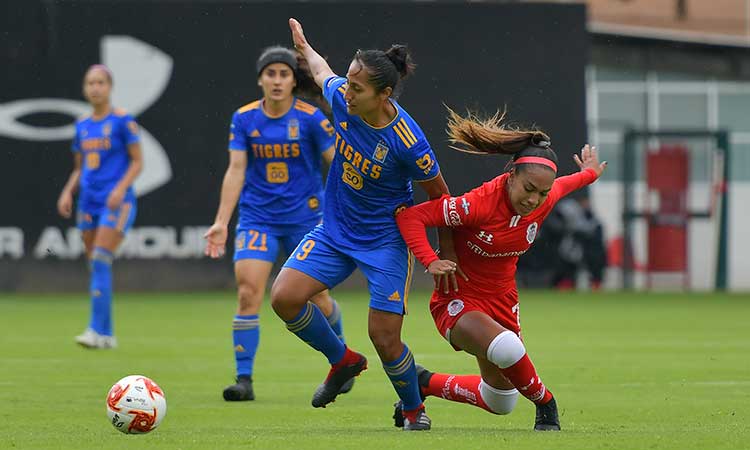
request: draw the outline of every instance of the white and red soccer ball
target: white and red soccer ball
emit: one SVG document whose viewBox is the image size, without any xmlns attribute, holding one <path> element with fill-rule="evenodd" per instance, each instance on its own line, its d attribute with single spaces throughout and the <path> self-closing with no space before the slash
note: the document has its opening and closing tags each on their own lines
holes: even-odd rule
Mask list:
<svg viewBox="0 0 750 450">
<path fill-rule="evenodd" d="M 131 375 L 123 378 L 113 385 L 107 396 L 107 415 L 111 423 L 118 431 L 128 434 L 140 434 L 147 433 L 158 427 L 166 413 L 167 407 L 164 394 L 160 387 L 149 378 L 141 375 Z"/>
</svg>

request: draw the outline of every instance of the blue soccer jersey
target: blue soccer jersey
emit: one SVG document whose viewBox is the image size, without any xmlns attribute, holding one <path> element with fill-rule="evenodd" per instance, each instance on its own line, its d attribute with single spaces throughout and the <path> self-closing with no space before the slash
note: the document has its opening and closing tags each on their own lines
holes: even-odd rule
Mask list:
<svg viewBox="0 0 750 450">
<path fill-rule="evenodd" d="M 276 118 L 267 117 L 259 100 L 242 107 L 233 114 L 229 140 L 229 151 L 247 151 L 248 162 L 244 184 L 239 203 L 239 228 L 246 227 L 250 224 L 266 224 L 285 225 L 310 223 L 319 220 L 322 215 L 323 189 L 321 170 L 321 154 L 332 146 L 334 131 L 328 119 L 315 107 L 299 99 L 295 99 L 292 108 L 283 116 Z"/>
<path fill-rule="evenodd" d="M 80 180 L 80 189 L 79 204 L 85 209 L 103 207 L 111 191 L 122 178 L 129 167 L 130 161 L 128 150 L 128 145 L 139 142 L 138 127 L 132 116 L 117 107 L 105 117 L 97 120 L 88 117 L 76 123 L 76 130 L 71 150 L 82 155 L 82 172 Z M 125 201 L 134 201 L 135 195 L 132 186 L 126 192 Z"/>
<path fill-rule="evenodd" d="M 412 180 L 423 181 L 435 178 L 440 172 L 435 156 L 420 127 L 397 102 L 391 100 L 397 112 L 394 119 L 384 127 L 377 128 L 370 125 L 357 116 L 348 114 L 344 97 L 346 77 L 330 77 L 324 84 L 324 96 L 332 106 L 336 135 L 335 144 L 336 154 L 328 176 L 324 217 L 325 229 L 336 242 L 354 248 L 370 248 L 395 242 L 403 242 L 393 216 L 399 206 L 413 204 Z"/>
</svg>

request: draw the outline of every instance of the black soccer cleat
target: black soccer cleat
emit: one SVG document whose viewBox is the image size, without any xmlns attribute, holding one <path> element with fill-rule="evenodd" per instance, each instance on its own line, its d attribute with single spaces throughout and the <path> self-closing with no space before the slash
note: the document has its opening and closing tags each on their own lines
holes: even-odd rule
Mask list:
<svg viewBox="0 0 750 450">
<path fill-rule="evenodd" d="M 236 383 L 225 388 L 223 392 L 223 398 L 227 401 L 250 401 L 255 399 L 252 384 L 252 378 L 248 376 L 240 376 L 236 378 Z"/>
<path fill-rule="evenodd" d="M 420 397 L 423 402 L 426 397 L 423 393 L 421 388 L 425 388 L 429 387 L 429 382 L 433 374 L 433 373 L 422 366 L 416 363 L 416 370 L 418 379 L 418 383 L 420 387 Z M 403 404 L 401 400 L 400 400 L 394 404 L 394 412 L 393 416 L 394 422 L 394 426 L 400 428 L 404 427 Z"/>
<path fill-rule="evenodd" d="M 312 406 L 317 408 L 324 407 L 335 400 L 336 396 L 345 388 L 347 383 L 362 372 L 367 369 L 367 360 L 364 355 L 357 353 L 358 357 L 357 361 L 351 364 L 337 368 L 332 367 L 325 381 L 316 389 L 311 402 Z"/>
<path fill-rule="evenodd" d="M 536 416 L 534 430 L 537 431 L 561 431 L 556 402 L 553 397 L 550 401 L 542 405 L 536 405 Z"/>
<path fill-rule="evenodd" d="M 344 383 L 338 393 L 341 394 L 345 394 L 351 391 L 353 387 L 356 378 L 352 378 L 345 383 Z"/>
<path fill-rule="evenodd" d="M 431 420 L 426 414 L 424 408 L 420 408 L 416 415 L 416 419 L 412 423 L 408 418 L 404 418 L 404 422 L 403 431 L 425 431 L 431 429 Z"/>
</svg>

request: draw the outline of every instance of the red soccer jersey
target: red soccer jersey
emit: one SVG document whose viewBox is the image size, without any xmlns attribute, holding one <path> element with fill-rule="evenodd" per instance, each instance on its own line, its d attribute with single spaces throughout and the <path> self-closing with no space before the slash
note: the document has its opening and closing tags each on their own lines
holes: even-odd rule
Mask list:
<svg viewBox="0 0 750 450">
<path fill-rule="evenodd" d="M 459 197 L 444 196 L 406 209 L 397 215 L 396 220 L 406 243 L 421 263 L 426 267 L 438 258 L 428 241 L 425 227 L 452 227 L 455 248 L 461 268 L 469 278 L 468 282 L 457 276 L 460 292 L 497 295 L 515 285 L 516 264 L 519 256 L 527 251 L 536 238 L 539 228 L 554 206 L 560 199 L 571 192 L 595 181 L 598 176 L 592 168 L 574 174 L 557 178 L 544 202 L 528 216 L 522 216 L 516 213 L 511 204 L 506 188 L 509 173 L 505 173 Z"/>
</svg>

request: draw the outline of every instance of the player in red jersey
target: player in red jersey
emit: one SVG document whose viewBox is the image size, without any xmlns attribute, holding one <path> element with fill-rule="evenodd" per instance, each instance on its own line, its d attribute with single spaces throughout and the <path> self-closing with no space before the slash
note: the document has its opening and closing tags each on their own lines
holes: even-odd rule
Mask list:
<svg viewBox="0 0 750 450">
<path fill-rule="evenodd" d="M 599 162 L 595 148 L 587 145 L 574 158 L 581 172 L 557 178 L 557 158 L 549 143 L 549 137 L 541 131 L 512 129 L 503 123 L 504 115 L 498 114 L 484 121 L 474 116 L 462 117 L 450 110 L 448 132 L 454 149 L 481 154 L 501 153 L 513 155 L 509 171 L 459 197 L 444 196 L 406 209 L 396 216 L 397 222 L 404 239 L 419 261 L 435 276 L 459 273 L 452 286 L 439 284 L 431 297 L 430 309 L 439 331 L 456 350 L 462 350 L 476 357 L 481 375 L 457 375 L 434 373 L 418 367 L 421 394 L 474 405 L 496 414 L 509 414 L 515 406 L 519 392 L 537 405 L 535 430 L 560 430 L 556 402 L 539 377 L 520 338 L 519 305 L 515 281 L 516 263 L 534 242 L 540 226 L 558 201 L 566 195 L 595 181 L 606 167 L 606 162 Z M 440 259 L 428 242 L 425 227 L 446 227 L 452 227 L 458 262 Z"/>
</svg>

